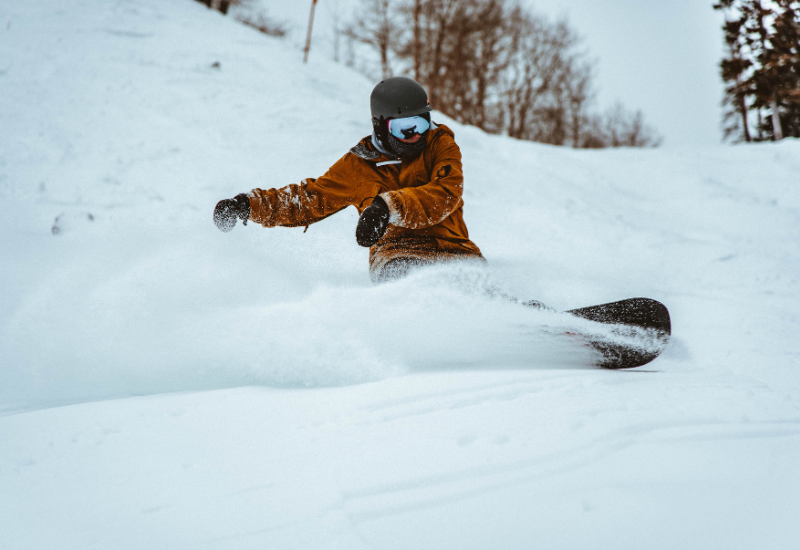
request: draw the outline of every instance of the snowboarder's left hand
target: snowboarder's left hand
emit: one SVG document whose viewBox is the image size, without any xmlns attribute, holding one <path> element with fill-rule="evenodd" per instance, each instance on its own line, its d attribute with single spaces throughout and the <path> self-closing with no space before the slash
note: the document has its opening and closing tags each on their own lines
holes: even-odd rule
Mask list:
<svg viewBox="0 0 800 550">
<path fill-rule="evenodd" d="M 228 232 L 232 230 L 236 223 L 237 219 L 242 219 L 245 226 L 250 216 L 251 210 L 248 196 L 241 192 L 232 199 L 225 199 L 218 202 L 215 208 L 213 217 L 215 225 L 223 232 Z"/>
<path fill-rule="evenodd" d="M 373 200 L 372 204 L 361 213 L 356 230 L 356 238 L 359 245 L 365 247 L 370 247 L 379 241 L 384 235 L 388 227 L 390 214 L 388 206 L 380 196 L 376 196 Z"/>
</svg>

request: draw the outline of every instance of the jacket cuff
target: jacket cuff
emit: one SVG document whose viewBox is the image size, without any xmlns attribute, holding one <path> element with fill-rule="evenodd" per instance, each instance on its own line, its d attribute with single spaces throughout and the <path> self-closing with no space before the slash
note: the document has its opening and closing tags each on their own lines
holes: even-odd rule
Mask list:
<svg viewBox="0 0 800 550">
<path fill-rule="evenodd" d="M 272 221 L 273 215 L 272 208 L 263 191 L 259 189 L 254 189 L 247 194 L 250 206 L 250 217 L 248 219 L 265 227 L 273 227 L 276 225 Z"/>
<path fill-rule="evenodd" d="M 250 212 L 249 220 L 258 221 L 254 217 L 255 212 L 259 202 L 258 197 L 257 199 L 255 195 L 252 191 L 246 194 L 249 200 Z"/>
<path fill-rule="evenodd" d="M 401 203 L 396 198 L 394 192 L 386 192 L 379 195 L 378 196 L 385 201 L 389 209 L 389 224 L 402 227 L 403 212 Z"/>
</svg>

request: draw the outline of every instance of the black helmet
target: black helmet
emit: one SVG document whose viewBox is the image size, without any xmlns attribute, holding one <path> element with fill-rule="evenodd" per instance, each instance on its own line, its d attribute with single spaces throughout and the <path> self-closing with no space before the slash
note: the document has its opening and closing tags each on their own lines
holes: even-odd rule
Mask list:
<svg viewBox="0 0 800 550">
<path fill-rule="evenodd" d="M 408 117 L 422 115 L 431 111 L 426 92 L 422 86 L 413 79 L 401 76 L 388 78 L 377 84 L 370 95 L 371 111 L 373 119 L 384 119 Z"/>
</svg>

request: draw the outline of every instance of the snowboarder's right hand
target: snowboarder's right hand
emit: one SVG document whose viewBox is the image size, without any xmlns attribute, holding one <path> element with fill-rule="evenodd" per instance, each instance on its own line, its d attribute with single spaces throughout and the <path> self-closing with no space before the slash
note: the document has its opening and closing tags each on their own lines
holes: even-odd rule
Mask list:
<svg viewBox="0 0 800 550">
<path fill-rule="evenodd" d="M 242 219 L 245 226 L 251 214 L 249 199 L 246 194 L 240 193 L 232 199 L 225 199 L 218 202 L 214 210 L 213 219 L 216 226 L 223 232 L 228 232 L 232 230 L 236 223 L 237 219 Z"/>
<path fill-rule="evenodd" d="M 370 247 L 379 241 L 385 234 L 389 224 L 390 213 L 389 208 L 385 201 L 380 196 L 376 196 L 371 205 L 364 210 L 361 214 L 357 225 L 356 234 L 357 243 L 361 246 L 366 247 Z"/>
</svg>

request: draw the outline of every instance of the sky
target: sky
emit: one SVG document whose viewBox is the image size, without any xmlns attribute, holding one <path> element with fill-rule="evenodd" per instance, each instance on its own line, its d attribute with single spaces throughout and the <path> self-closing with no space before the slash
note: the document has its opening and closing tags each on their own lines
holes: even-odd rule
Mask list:
<svg viewBox="0 0 800 550">
<path fill-rule="evenodd" d="M 532 3 L 539 11 L 555 16 L 566 15 L 571 24 L 583 37 L 591 56 L 596 58 L 596 84 L 599 89 L 598 103 L 607 105 L 618 99 L 630 108 L 641 109 L 647 118 L 665 137 L 668 145 L 703 145 L 719 143 L 721 139 L 720 121 L 723 87 L 718 68 L 723 51 L 722 14 L 713 10 L 711 0 L 606 0 L 601 2 L 596 0 L 536 0 Z"/>
<path fill-rule="evenodd" d="M 694 146 L 719 144 L 722 137 L 720 128 L 722 87 L 718 66 L 723 50 L 721 24 L 724 16 L 712 9 L 712 0 L 603 0 L 523 0 L 533 9 L 552 18 L 566 17 L 572 26 L 584 39 L 584 46 L 590 57 L 595 59 L 596 109 L 601 111 L 620 100 L 629 110 L 642 110 L 646 119 L 665 139 L 664 146 Z M 333 56 L 334 20 L 348 21 L 362 0 L 317 0 L 311 55 Z M 282 1 L 260 0 L 270 16 L 285 22 L 291 31 L 289 39 L 301 48 L 305 40 L 311 0 Z"/>
</svg>

